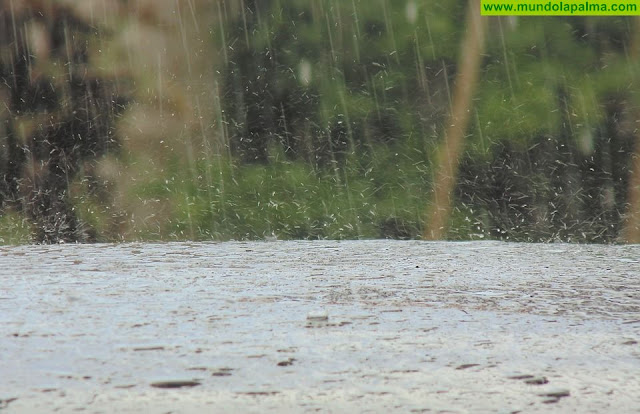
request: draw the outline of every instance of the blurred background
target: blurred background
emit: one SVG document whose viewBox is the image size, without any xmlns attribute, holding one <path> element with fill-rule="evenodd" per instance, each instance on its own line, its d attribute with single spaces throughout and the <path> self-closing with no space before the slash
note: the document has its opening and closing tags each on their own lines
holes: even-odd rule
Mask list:
<svg viewBox="0 0 640 414">
<path fill-rule="evenodd" d="M 639 82 L 640 22 L 637 17 L 479 17 L 479 3 L 453 0 L 0 0 L 0 243 L 164 240 L 315 239 L 350 239 L 365 238 L 597 242 L 640 242 L 640 107 Z"/>
</svg>

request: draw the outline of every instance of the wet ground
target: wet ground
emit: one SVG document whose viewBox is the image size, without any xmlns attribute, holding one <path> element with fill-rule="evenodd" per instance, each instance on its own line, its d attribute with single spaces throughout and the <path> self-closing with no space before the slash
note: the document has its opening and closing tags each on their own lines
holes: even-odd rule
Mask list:
<svg viewBox="0 0 640 414">
<path fill-rule="evenodd" d="M 84 412 L 88 413 L 335 412 L 494 413 L 574 412 L 579 413 L 640 413 L 640 246 L 595 246 L 556 244 L 509 244 L 493 242 L 445 243 L 374 241 L 322 242 L 193 243 L 0 247 L 0 413 Z"/>
</svg>

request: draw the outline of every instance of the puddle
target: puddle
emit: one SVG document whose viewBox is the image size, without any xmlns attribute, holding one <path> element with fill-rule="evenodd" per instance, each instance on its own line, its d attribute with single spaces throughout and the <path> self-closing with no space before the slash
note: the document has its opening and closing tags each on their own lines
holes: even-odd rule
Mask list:
<svg viewBox="0 0 640 414">
<path fill-rule="evenodd" d="M 4 248 L 0 261 L 0 322 L 5 328 L 0 335 L 0 410 L 23 413 L 104 409 L 111 412 L 169 411 L 197 413 L 215 409 L 230 412 L 372 411 L 411 412 L 547 412 L 552 408 L 568 412 L 631 412 L 640 406 L 640 355 L 637 347 L 640 330 L 640 262 L 628 258 L 640 256 L 640 246 L 595 246 L 510 244 L 493 242 L 439 243 L 384 241 L 365 241 L 187 243 L 106 245 L 22 246 Z"/>
</svg>

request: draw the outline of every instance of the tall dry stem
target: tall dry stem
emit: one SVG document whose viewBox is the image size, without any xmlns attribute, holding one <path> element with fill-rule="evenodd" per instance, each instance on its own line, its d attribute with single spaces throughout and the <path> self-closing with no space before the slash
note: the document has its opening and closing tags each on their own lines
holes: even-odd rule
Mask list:
<svg viewBox="0 0 640 414">
<path fill-rule="evenodd" d="M 467 30 L 460 49 L 459 65 L 455 83 L 452 103 L 451 116 L 442 142 L 436 152 L 436 170 L 434 180 L 434 189 L 432 202 L 427 209 L 423 238 L 427 240 L 441 240 L 446 234 L 448 221 L 450 216 L 452 202 L 451 197 L 455 188 L 459 164 L 464 146 L 464 138 L 472 108 L 472 99 L 477 85 L 482 54 L 484 49 L 484 37 L 486 21 L 480 14 L 480 0 L 470 0 L 468 4 L 467 17 Z"/>
</svg>

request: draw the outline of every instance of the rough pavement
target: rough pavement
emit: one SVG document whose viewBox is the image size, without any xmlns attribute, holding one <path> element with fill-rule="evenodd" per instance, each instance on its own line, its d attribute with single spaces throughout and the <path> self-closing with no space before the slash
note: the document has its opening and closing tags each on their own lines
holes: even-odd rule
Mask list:
<svg viewBox="0 0 640 414">
<path fill-rule="evenodd" d="M 640 413 L 640 246 L 616 246 L 482 242 L 317 241 L 33 246 L 0 247 L 0 413 L 84 412 L 88 413 L 339 412 L 512 413 L 521 412 Z"/>
</svg>

